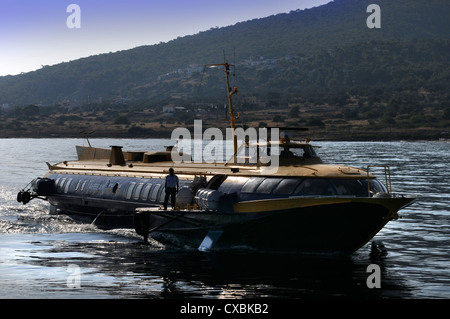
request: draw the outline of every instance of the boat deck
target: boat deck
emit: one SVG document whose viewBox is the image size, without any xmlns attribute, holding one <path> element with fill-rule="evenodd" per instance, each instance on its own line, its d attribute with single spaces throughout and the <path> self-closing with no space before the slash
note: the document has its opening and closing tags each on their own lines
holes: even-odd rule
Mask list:
<svg viewBox="0 0 450 319">
<path fill-rule="evenodd" d="M 146 177 L 158 175 L 164 176 L 168 174 L 169 168 L 173 167 L 176 173 L 180 178 L 184 175 L 189 176 L 193 176 L 197 175 L 202 176 L 225 175 L 242 176 L 262 176 L 267 175 L 268 166 L 261 166 L 235 165 L 200 163 L 185 163 L 175 164 L 172 162 L 155 162 L 151 163 L 133 162 L 127 162 L 127 165 L 122 166 L 118 165 L 110 165 L 108 160 L 87 160 L 83 161 L 67 161 L 53 165 L 48 164 L 49 169 L 55 173 L 61 172 L 62 173 L 99 175 L 118 176 L 135 176 Z M 300 165 L 280 166 L 275 174 L 269 174 L 273 176 L 303 176 L 311 178 L 367 178 L 368 174 L 365 170 L 358 168 L 341 165 L 315 164 L 309 165 Z M 375 178 L 371 173 L 368 177 Z"/>
</svg>

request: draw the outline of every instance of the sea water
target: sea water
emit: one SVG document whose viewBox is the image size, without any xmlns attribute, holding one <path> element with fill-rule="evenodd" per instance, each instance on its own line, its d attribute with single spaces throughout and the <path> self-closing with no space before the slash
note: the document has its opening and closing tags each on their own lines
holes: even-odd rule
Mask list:
<svg viewBox="0 0 450 319">
<path fill-rule="evenodd" d="M 399 212 L 401 219 L 390 222 L 366 245 L 350 256 L 314 256 L 297 254 L 267 253 L 247 250 L 206 252 L 193 249 L 189 250 L 166 248 L 152 240 L 149 245 L 141 245 L 141 238 L 131 229 L 101 230 L 91 224 L 62 215 L 48 215 L 48 203 L 35 199 L 25 206 L 16 201 L 16 194 L 34 178 L 43 176 L 47 170 L 46 162 L 53 163 L 76 159 L 75 145 L 88 145 L 83 139 L 0 139 L 0 298 L 204 298 L 208 299 L 279 298 L 450 298 L 450 184 L 450 142 L 322 142 L 312 143 L 322 147 L 317 151 L 325 162 L 365 168 L 369 165 L 390 165 L 392 189 L 395 193 L 419 196 L 419 201 Z M 94 147 L 124 146 L 124 150 L 160 150 L 174 142 L 161 139 L 90 139 Z M 368 265 L 379 265 L 381 288 L 370 288 L 367 282 L 370 275 Z M 384 170 L 373 170 L 384 182 Z"/>
</svg>

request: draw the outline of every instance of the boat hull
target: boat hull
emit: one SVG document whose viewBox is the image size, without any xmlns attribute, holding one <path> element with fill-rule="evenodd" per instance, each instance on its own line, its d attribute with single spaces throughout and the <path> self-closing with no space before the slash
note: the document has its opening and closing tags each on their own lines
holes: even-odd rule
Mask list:
<svg viewBox="0 0 450 319">
<path fill-rule="evenodd" d="M 135 228 L 139 234 L 146 238 L 147 234 L 163 244 L 181 247 L 216 249 L 235 249 L 242 248 L 278 252 L 333 253 L 346 254 L 354 252 L 368 242 L 391 220 L 398 218 L 397 211 L 411 203 L 414 198 L 298 198 L 249 201 L 236 203 L 233 212 L 201 211 L 163 211 L 158 206 L 150 207 L 138 204 L 111 202 L 97 199 L 98 203 L 93 202 L 92 198 L 86 203 L 74 197 L 71 202 L 67 196 L 54 196 L 48 200 L 64 213 L 86 217 L 102 228 Z M 209 244 L 204 246 L 205 240 Z M 144 220 L 145 226 L 141 225 Z"/>
<path fill-rule="evenodd" d="M 164 244 L 196 248 L 202 248 L 207 240 L 209 249 L 235 249 L 241 247 L 266 251 L 283 252 L 328 253 L 341 253 L 346 254 L 354 252 L 372 239 L 385 225 L 388 221 L 397 218 L 396 211 L 400 208 L 412 201 L 412 199 L 393 199 L 375 200 L 367 199 L 365 200 L 343 200 L 323 201 L 315 205 L 257 212 L 241 212 L 230 214 L 225 214 L 205 212 L 171 212 L 163 213 L 156 211 L 146 210 L 149 220 L 150 236 Z"/>
<path fill-rule="evenodd" d="M 116 201 L 91 197 L 85 198 L 75 196 L 61 195 L 54 196 L 49 196 L 47 200 L 51 205 L 51 211 L 71 216 L 94 224 L 102 229 L 127 228 L 134 228 L 134 220 L 135 210 L 141 207 L 148 207 L 148 204 L 137 203 L 121 201 Z"/>
</svg>

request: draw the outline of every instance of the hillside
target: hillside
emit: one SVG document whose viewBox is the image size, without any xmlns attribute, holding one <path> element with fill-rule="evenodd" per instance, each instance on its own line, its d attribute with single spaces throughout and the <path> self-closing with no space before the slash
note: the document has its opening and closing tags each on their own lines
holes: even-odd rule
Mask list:
<svg viewBox="0 0 450 319">
<path fill-rule="evenodd" d="M 144 46 L 130 50 L 94 56 L 43 68 L 39 70 L 15 76 L 0 77 L 0 105 L 7 104 L 13 108 L 0 114 L 4 123 L 10 123 L 28 105 L 41 105 L 35 116 L 48 116 L 68 105 L 78 107 L 80 114 L 85 111 L 97 112 L 97 117 L 113 123 L 120 116 L 133 117 L 133 112 L 160 112 L 163 105 L 175 103 L 188 107 L 194 102 L 224 104 L 223 73 L 208 70 L 203 72 L 202 64 L 222 62 L 224 50 L 230 61 L 236 64 L 234 83 L 241 90 L 237 98 L 237 109 L 242 112 L 241 125 L 247 125 L 252 121 L 264 121 L 264 117 L 251 119 L 245 116 L 245 110 L 269 110 L 274 114 L 281 110 L 281 117 L 291 111 L 297 116 L 302 115 L 302 120 L 290 117 L 293 124 L 311 121 L 322 116 L 321 126 L 328 130 L 342 128 L 335 116 L 352 129 L 357 124 L 368 125 L 370 119 L 374 129 L 393 125 L 416 131 L 419 123 L 415 122 L 414 116 L 425 119 L 422 124 L 434 126 L 435 131 L 429 134 L 434 138 L 448 129 L 450 68 L 450 3 L 446 0 L 379 0 L 375 2 L 381 7 L 381 29 L 369 29 L 365 22 L 369 15 L 365 8 L 374 1 L 360 0 L 337 0 L 326 5 L 239 23 L 225 28 L 216 28 L 156 45 Z M 18 130 L 25 125 L 17 124 L 8 126 Z M 195 113 L 180 118 L 193 119 Z M 12 136 L 14 132 L 9 131 L 3 136 Z M 108 109 L 112 109 L 111 114 L 102 114 Z M 158 118 L 159 126 L 165 120 Z M 43 106 L 54 106 L 51 110 Z"/>
</svg>

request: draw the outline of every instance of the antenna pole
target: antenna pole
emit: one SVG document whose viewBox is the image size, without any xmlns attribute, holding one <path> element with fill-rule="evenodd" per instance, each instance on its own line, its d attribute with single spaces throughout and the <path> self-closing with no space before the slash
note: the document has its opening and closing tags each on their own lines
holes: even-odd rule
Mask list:
<svg viewBox="0 0 450 319">
<path fill-rule="evenodd" d="M 229 82 L 229 76 L 230 66 L 235 66 L 226 62 L 224 63 L 220 64 L 211 64 L 205 65 L 210 67 L 219 66 L 224 66 L 225 70 L 227 89 L 227 94 L 229 106 L 230 119 L 232 131 L 233 139 L 233 145 L 234 149 L 233 162 L 235 165 L 237 162 L 237 137 L 235 131 L 236 128 L 235 123 L 234 111 L 233 110 L 232 96 L 238 92 L 238 91 L 237 87 L 231 88 Z"/>
<path fill-rule="evenodd" d="M 232 97 L 236 92 L 237 94 L 237 89 L 236 87 L 232 90 L 229 84 L 229 74 L 230 66 L 231 65 L 226 62 L 225 63 L 225 68 L 227 87 L 227 91 L 229 105 L 230 119 L 232 131 L 233 141 L 234 152 L 233 159 L 234 164 L 238 163 L 237 162 L 237 137 L 235 131 L 236 127 L 235 124 L 234 109 L 233 111 Z"/>
</svg>

